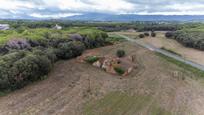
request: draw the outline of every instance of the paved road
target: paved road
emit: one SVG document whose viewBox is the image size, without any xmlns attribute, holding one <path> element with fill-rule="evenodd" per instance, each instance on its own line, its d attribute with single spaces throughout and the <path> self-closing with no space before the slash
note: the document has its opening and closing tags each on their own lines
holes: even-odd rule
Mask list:
<svg viewBox="0 0 204 115">
<path fill-rule="evenodd" d="M 136 40 L 135 40 L 123 35 L 117 34 L 117 35 L 122 37 L 129 41 L 136 43 L 136 44 L 146 48 L 152 51 L 154 51 L 162 54 L 175 59 L 177 60 L 185 63 L 201 70 L 204 71 L 204 65 L 199 64 L 191 61 L 179 56 L 169 52 L 161 49 L 159 48 L 154 47 L 154 46 L 142 43 Z"/>
</svg>

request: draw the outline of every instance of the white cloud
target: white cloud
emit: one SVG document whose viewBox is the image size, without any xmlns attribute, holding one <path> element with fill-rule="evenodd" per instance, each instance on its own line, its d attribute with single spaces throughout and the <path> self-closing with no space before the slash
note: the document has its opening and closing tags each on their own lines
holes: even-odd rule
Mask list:
<svg viewBox="0 0 204 115">
<path fill-rule="evenodd" d="M 36 7 L 35 4 L 31 3 L 33 2 L 25 1 L 11 0 L 0 0 L 0 9 L 7 10 L 17 10 L 21 8 L 35 8 Z"/>
<path fill-rule="evenodd" d="M 80 0 L 56 0 L 58 1 L 57 4 L 60 9 L 65 10 L 79 11 L 86 12 L 96 12 L 113 13 L 121 13 L 133 11 L 135 9 L 135 5 L 131 3 L 124 0 L 109 0 L 111 1 L 105 0 L 88 0 L 84 1 Z"/>
<path fill-rule="evenodd" d="M 67 17 L 79 15 L 83 15 L 79 13 L 62 13 L 54 14 L 46 15 L 38 13 L 33 13 L 31 14 L 30 15 L 30 16 L 38 18 L 50 18 L 57 19 Z"/>
<path fill-rule="evenodd" d="M 41 18 L 53 18 L 64 17 L 86 13 L 98 13 L 119 14 L 128 14 L 159 15 L 204 15 L 204 0 L 151 0 L 153 1 L 147 0 L 0 0 L 0 17 L 10 17 L 29 16 Z"/>
</svg>

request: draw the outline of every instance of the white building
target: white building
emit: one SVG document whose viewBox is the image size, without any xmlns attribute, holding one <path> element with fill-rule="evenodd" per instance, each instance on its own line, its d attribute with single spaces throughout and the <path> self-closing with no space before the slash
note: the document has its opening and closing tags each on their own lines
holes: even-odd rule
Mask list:
<svg viewBox="0 0 204 115">
<path fill-rule="evenodd" d="M 0 24 L 0 30 L 9 30 L 10 28 L 9 24 Z"/>
<path fill-rule="evenodd" d="M 57 24 L 56 25 L 56 26 L 52 28 L 54 29 L 61 30 L 63 28 Z"/>
</svg>

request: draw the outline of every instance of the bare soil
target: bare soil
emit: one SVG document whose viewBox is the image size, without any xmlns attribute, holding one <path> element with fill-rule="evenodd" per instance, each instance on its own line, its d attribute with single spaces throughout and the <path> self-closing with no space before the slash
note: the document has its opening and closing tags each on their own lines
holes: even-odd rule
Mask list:
<svg viewBox="0 0 204 115">
<path fill-rule="evenodd" d="M 146 101 L 145 108 L 144 110 L 140 111 L 140 109 L 130 109 L 132 114 L 148 115 L 149 111 L 155 106 L 153 102 L 157 103 L 158 106 L 174 115 L 204 115 L 204 87 L 202 78 L 197 79 L 183 69 L 176 66 L 155 55 L 154 53 L 131 43 L 123 43 L 116 45 L 95 49 L 93 50 L 101 55 L 108 55 L 106 54 L 115 55 L 116 49 L 124 49 L 128 55 L 136 55 L 136 63 L 140 66 L 128 76 L 124 77 L 108 74 L 102 70 L 85 63 L 81 63 L 74 59 L 67 61 L 62 61 L 58 62 L 46 80 L 34 83 L 22 89 L 11 93 L 6 96 L 0 98 L 0 115 L 82 115 L 87 114 L 84 109 L 86 108 L 88 102 L 92 101 L 96 101 L 113 92 L 122 92 L 131 96 L 138 95 L 146 97 L 150 96 L 152 101 Z M 122 103 L 123 107 L 131 101 L 135 101 L 136 104 L 138 100 L 130 100 L 133 98 L 125 98 L 122 94 L 121 100 L 119 97 L 117 103 Z M 103 113 L 111 113 L 112 109 L 113 108 L 105 109 L 96 108 Z M 124 113 L 119 106 L 113 106 L 115 110 L 120 109 L 122 113 L 117 113 L 117 115 Z M 108 100 L 109 104 L 114 101 Z M 129 109 L 126 109 L 127 114 Z M 99 115 L 96 112 L 95 115 Z"/>
</svg>

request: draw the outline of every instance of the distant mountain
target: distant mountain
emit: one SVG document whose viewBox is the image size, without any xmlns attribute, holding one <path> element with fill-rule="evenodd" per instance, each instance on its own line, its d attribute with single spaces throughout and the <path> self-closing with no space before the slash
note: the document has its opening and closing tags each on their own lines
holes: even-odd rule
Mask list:
<svg viewBox="0 0 204 115">
<path fill-rule="evenodd" d="M 142 15 L 126 14 L 118 15 L 104 14 L 92 13 L 88 13 L 86 14 L 75 16 L 65 18 L 71 20 L 76 20 L 93 21 L 120 21 L 124 22 L 133 21 L 204 21 L 204 15 Z"/>
</svg>

